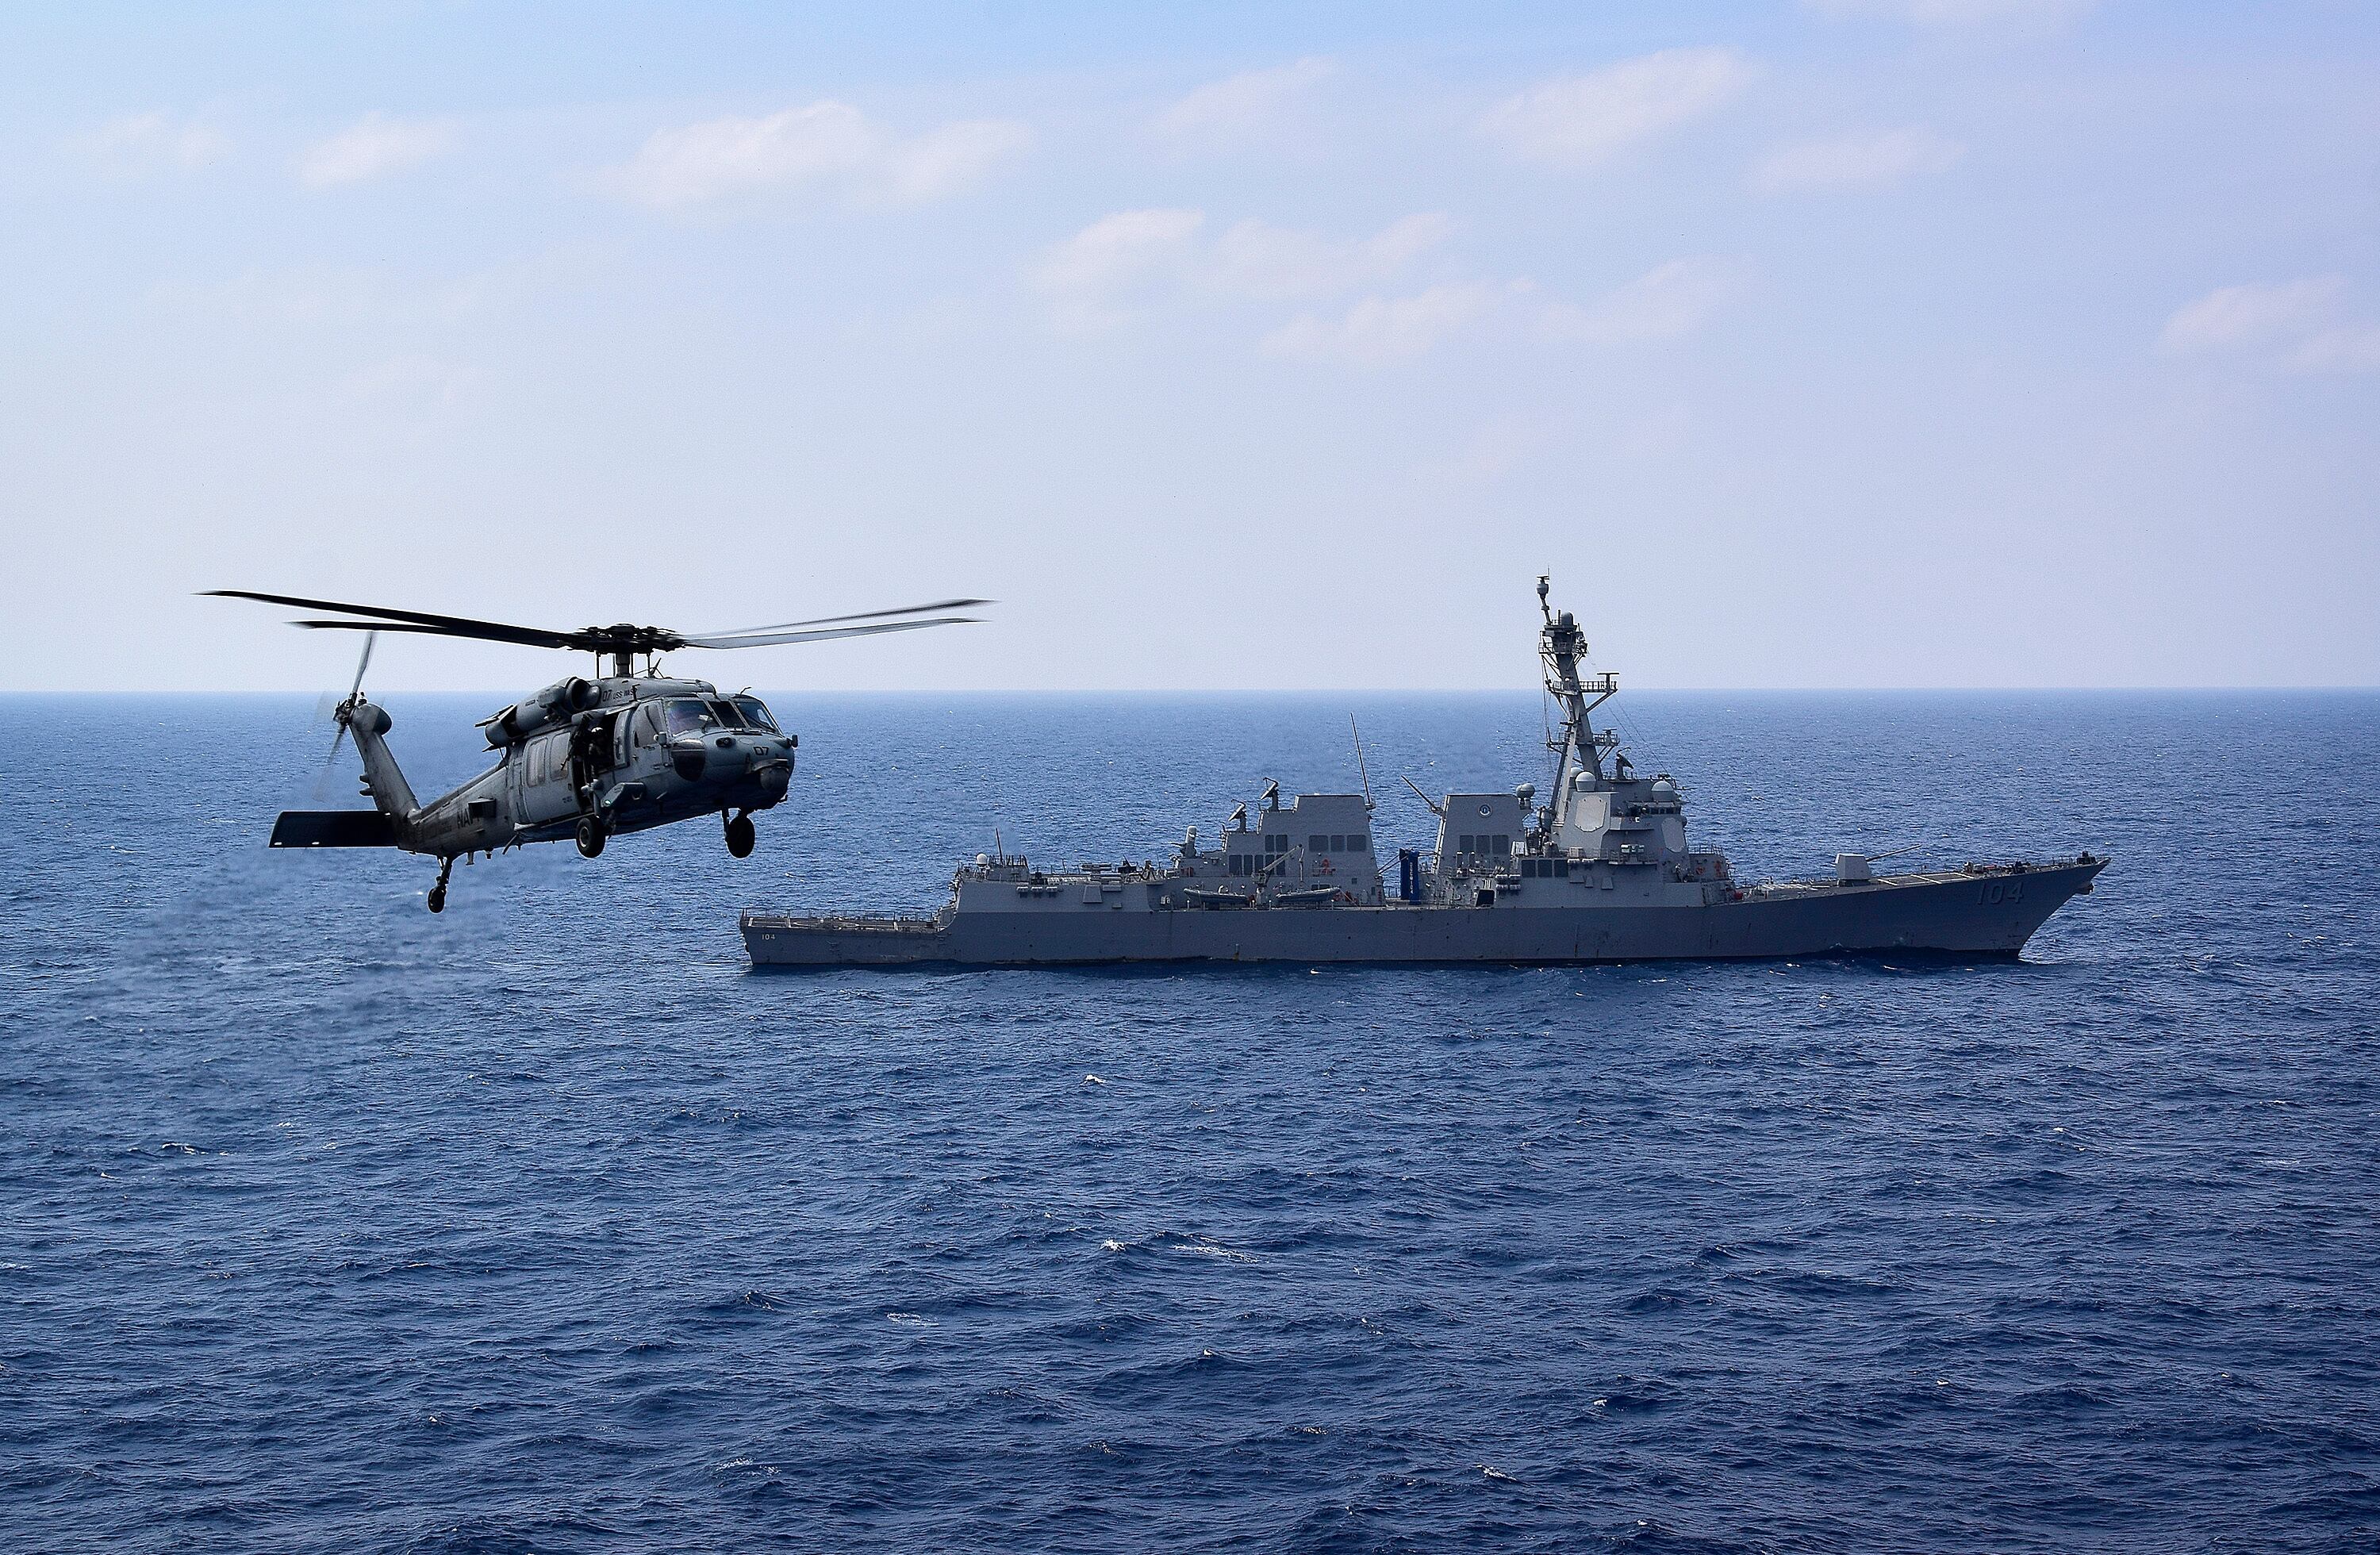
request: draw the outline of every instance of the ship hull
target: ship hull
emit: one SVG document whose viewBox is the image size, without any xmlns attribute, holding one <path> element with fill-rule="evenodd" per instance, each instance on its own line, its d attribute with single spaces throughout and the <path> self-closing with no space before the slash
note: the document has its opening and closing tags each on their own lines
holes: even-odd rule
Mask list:
<svg viewBox="0 0 2380 1555">
<path fill-rule="evenodd" d="M 744 916 L 742 929 L 755 966 L 1051 966 L 1139 963 L 1557 964 L 1779 958 L 1914 952 L 2013 958 L 2052 913 L 2093 883 L 2105 860 L 2007 871 L 1889 877 L 1859 885 L 1769 888 L 1707 903 L 1459 906 L 1194 907 L 1150 910 L 1085 905 L 1079 911 L 955 911 L 928 919 Z"/>
</svg>

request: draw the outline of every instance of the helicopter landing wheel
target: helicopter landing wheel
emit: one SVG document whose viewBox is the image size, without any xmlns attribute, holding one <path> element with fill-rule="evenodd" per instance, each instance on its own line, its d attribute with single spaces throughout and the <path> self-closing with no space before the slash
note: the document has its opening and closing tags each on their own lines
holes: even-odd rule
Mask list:
<svg viewBox="0 0 2380 1555">
<path fill-rule="evenodd" d="M 601 855 L 608 839 L 608 831 L 601 821 L 593 816 L 580 819 L 577 830 L 577 847 L 583 856 L 590 859 Z"/>
<path fill-rule="evenodd" d="M 739 859 L 749 856 L 757 844 L 757 831 L 748 814 L 739 814 L 724 821 L 724 836 L 728 850 L 733 856 Z"/>
<path fill-rule="evenodd" d="M 427 893 L 426 902 L 429 910 L 433 914 L 443 913 L 445 905 L 447 885 L 453 861 L 451 857 L 442 859 L 440 874 L 436 882 Z"/>
</svg>

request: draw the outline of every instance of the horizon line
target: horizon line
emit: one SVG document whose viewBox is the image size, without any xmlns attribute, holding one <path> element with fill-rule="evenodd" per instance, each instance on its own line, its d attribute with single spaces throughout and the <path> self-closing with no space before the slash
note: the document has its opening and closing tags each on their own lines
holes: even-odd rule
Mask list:
<svg viewBox="0 0 2380 1555">
<path fill-rule="evenodd" d="M 2070 694 L 2380 693 L 2380 684 L 2343 683 L 2108 683 L 2083 685 L 1997 684 L 1921 685 L 1683 686 L 1646 685 L 1622 688 L 1629 694 L 1742 695 Z M 914 686 L 886 688 L 767 686 L 757 683 L 749 688 L 769 695 L 904 697 L 909 696 L 1137 697 L 1488 696 L 1528 693 L 1541 688 L 1532 686 L 1137 686 L 1117 687 Z M 58 687 L 51 688 L 0 688 L 0 698 L 108 697 L 243 698 L 320 697 L 322 687 L 221 690 Z M 519 699 L 516 688 L 398 689 L 392 696 Z"/>
</svg>

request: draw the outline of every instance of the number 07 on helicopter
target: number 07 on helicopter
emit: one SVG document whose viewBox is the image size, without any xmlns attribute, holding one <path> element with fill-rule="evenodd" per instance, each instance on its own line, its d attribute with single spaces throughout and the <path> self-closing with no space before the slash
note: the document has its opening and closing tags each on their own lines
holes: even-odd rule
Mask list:
<svg viewBox="0 0 2380 1555">
<path fill-rule="evenodd" d="M 354 738 L 373 810 L 283 811 L 270 838 L 273 847 L 393 847 L 439 859 L 439 877 L 426 896 L 431 912 L 442 912 L 454 860 L 528 844 L 573 837 L 582 856 L 596 857 L 612 836 L 715 813 L 732 856 L 748 857 L 758 840 L 751 815 L 777 805 L 788 792 L 798 740 L 749 692 L 723 697 L 710 682 L 661 675 L 659 656 L 682 649 L 729 650 L 827 640 L 959 624 L 978 618 L 931 613 L 990 603 L 975 598 L 699 634 L 627 624 L 557 631 L 451 616 L 238 590 L 211 590 L 207 596 L 242 599 L 345 616 L 293 621 L 299 627 L 367 633 L 351 692 L 334 709 L 334 759 L 344 738 Z M 496 764 L 439 798 L 419 804 L 385 740 L 393 720 L 360 693 L 374 645 L 381 632 L 424 634 L 595 653 L 597 677 L 569 676 L 480 721 Z"/>
</svg>

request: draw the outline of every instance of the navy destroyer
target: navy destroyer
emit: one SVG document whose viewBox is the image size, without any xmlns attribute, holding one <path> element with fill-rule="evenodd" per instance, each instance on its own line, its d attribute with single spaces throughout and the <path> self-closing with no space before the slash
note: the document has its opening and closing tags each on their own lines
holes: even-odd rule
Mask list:
<svg viewBox="0 0 2380 1555">
<path fill-rule="evenodd" d="M 1876 873 L 1867 855 L 1840 853 L 1828 879 L 1752 883 L 1739 881 L 1723 852 L 1689 845 L 1680 787 L 1667 773 L 1638 776 L 1612 731 L 1594 729 L 1591 716 L 1619 691 L 1615 675 L 1582 673 L 1586 642 L 1572 613 L 1554 612 L 1538 579 L 1545 686 L 1561 713 L 1548 794 L 1525 782 L 1507 792 L 1420 796 L 1439 819 L 1435 849 L 1398 851 L 1393 882 L 1378 868 L 1369 793 L 1304 794 L 1282 806 L 1276 784 L 1231 815 L 1214 846 L 1203 845 L 1194 825 L 1165 864 L 1045 870 L 1004 851 L 980 855 L 954 874 L 951 900 L 930 917 L 744 914 L 740 927 L 756 966 L 949 965 L 1022 966 L 1170 961 L 1546 964 L 1928 952 L 2012 958 L 2059 905 L 2090 890 L 2107 860 L 2090 855 L 1917 873 Z"/>
</svg>

